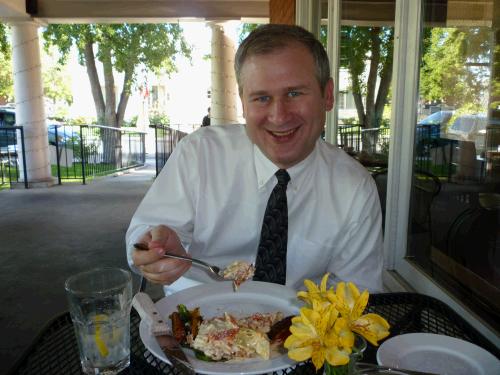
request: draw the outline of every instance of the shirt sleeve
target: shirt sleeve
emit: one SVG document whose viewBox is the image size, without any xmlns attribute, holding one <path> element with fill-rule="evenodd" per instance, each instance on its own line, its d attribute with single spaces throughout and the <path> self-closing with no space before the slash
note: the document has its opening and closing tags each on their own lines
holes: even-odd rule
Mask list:
<svg viewBox="0 0 500 375">
<path fill-rule="evenodd" d="M 350 219 L 345 229 L 345 233 L 339 245 L 340 251 L 331 259 L 328 269 L 332 274 L 334 280 L 352 282 L 361 290 L 368 289 L 370 293 L 383 291 L 382 279 L 383 261 L 382 218 L 379 198 L 375 183 L 370 176 L 366 177 L 355 192 L 350 209 Z"/>
<path fill-rule="evenodd" d="M 196 184 L 190 171 L 195 170 L 196 154 L 189 143 L 183 139 L 176 147 L 162 170 L 146 194 L 133 216 L 126 234 L 127 259 L 132 271 L 139 272 L 133 265 L 131 255 L 134 243 L 152 228 L 162 224 L 168 226 L 176 231 L 184 247 L 188 248 L 192 238 L 194 217 L 195 197 L 194 191 Z"/>
</svg>

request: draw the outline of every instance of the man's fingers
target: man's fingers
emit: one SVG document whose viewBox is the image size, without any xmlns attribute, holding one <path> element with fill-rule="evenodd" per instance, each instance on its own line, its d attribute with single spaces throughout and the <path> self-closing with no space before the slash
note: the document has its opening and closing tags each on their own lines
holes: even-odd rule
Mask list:
<svg viewBox="0 0 500 375">
<path fill-rule="evenodd" d="M 176 280 L 190 268 L 191 264 L 190 262 L 176 260 L 170 259 L 163 259 L 153 263 L 149 264 L 140 266 L 141 271 L 146 278 L 151 281 L 157 283 L 166 284 L 170 284 Z"/>
<path fill-rule="evenodd" d="M 134 250 L 132 253 L 132 258 L 134 265 L 139 266 L 148 264 L 153 263 L 163 258 L 164 250 L 156 248 L 157 249 L 143 250 Z"/>
</svg>

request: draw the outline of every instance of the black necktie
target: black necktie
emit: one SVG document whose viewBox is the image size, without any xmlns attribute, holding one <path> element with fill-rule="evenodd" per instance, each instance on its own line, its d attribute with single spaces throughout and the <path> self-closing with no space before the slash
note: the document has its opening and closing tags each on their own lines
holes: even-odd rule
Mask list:
<svg viewBox="0 0 500 375">
<path fill-rule="evenodd" d="M 280 169 L 275 174 L 278 180 L 277 184 L 274 188 L 269 198 L 264 216 L 257 256 L 255 264 L 256 268 L 255 274 L 253 280 L 264 281 L 281 284 L 285 285 L 286 279 L 286 261 L 287 245 L 288 215 L 286 190 L 290 177 L 286 170 Z"/>
</svg>

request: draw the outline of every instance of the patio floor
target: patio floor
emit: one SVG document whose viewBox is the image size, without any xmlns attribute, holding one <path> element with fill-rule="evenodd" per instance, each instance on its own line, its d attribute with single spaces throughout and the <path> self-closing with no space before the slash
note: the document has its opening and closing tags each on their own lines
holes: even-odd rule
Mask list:
<svg viewBox="0 0 500 375">
<path fill-rule="evenodd" d="M 21 189 L 0 191 L 0 239 L 0 281 L 3 291 L 0 303 L 0 374 L 6 373 L 47 322 L 68 308 L 64 291 L 64 281 L 69 275 L 97 266 L 116 266 L 128 269 L 124 247 L 124 236 L 132 215 L 154 178 L 154 158 L 143 167 L 118 176 L 100 178 L 86 185 L 66 184 L 46 189 Z M 148 286 L 150 294 L 161 293 L 160 287 Z M 138 288 L 140 278 L 134 277 L 134 287 Z"/>
</svg>

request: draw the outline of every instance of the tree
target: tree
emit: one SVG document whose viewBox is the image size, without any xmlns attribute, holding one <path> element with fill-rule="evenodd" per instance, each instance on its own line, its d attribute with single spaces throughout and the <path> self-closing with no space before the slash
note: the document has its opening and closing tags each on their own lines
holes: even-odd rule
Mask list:
<svg viewBox="0 0 500 375">
<path fill-rule="evenodd" d="M 52 106 L 52 115 L 59 119 L 62 119 L 67 116 L 68 108 L 73 102 L 73 96 L 71 88 L 71 77 L 65 66 L 61 65 L 57 60 L 53 51 L 46 51 L 49 53 L 44 53 L 42 57 L 42 62 L 43 66 L 42 73 L 43 81 L 44 97 L 49 100 Z"/>
<path fill-rule="evenodd" d="M 340 61 L 340 66 L 348 70 L 350 77 L 351 88 L 357 113 L 358 121 L 362 128 L 376 128 L 381 126 L 383 113 L 389 93 L 392 78 L 393 52 L 393 28 L 385 27 L 373 27 L 343 26 L 341 30 Z M 326 45 L 327 33 L 327 27 L 320 27 L 320 38 L 323 44 Z"/>
<path fill-rule="evenodd" d="M 426 102 L 436 101 L 453 108 L 458 109 L 462 108 L 469 112 L 480 111 L 485 108 L 484 97 L 489 81 L 490 67 L 489 57 L 491 52 L 490 39 L 487 34 L 488 28 L 434 28 L 429 32 L 425 42 L 428 46 L 423 55 L 421 73 L 420 94 Z"/>
<path fill-rule="evenodd" d="M 61 53 L 61 62 L 65 61 L 72 47 L 76 46 L 79 57 L 79 62 L 86 67 L 96 111 L 98 122 L 111 127 L 121 127 L 130 94 L 137 77 L 137 68 L 142 67 L 151 71 L 169 73 L 175 71 L 175 56 L 180 53 L 190 58 L 190 49 L 183 37 L 181 27 L 177 24 L 86 24 L 58 25 L 52 24 L 47 27 L 43 34 L 46 48 L 52 45 L 56 45 Z M 123 86 L 118 103 L 116 103 L 115 81 L 114 72 L 119 72 L 123 74 Z M 102 63 L 104 83 L 104 94 L 102 89 L 97 69 L 96 59 Z"/>
<path fill-rule="evenodd" d="M 8 38 L 8 26 L 0 22 L 0 97 L 7 101 L 11 101 L 13 98 L 13 82 L 12 78 L 11 57 L 11 47 Z"/>
<path fill-rule="evenodd" d="M 359 122 L 362 127 L 367 129 L 380 127 L 383 113 L 387 100 L 392 78 L 393 54 L 393 28 L 385 27 L 370 27 L 349 26 L 341 28 L 341 53 L 340 66 L 348 69 L 351 81 L 351 86 Z M 367 65 L 369 70 L 366 75 Z"/>
</svg>

